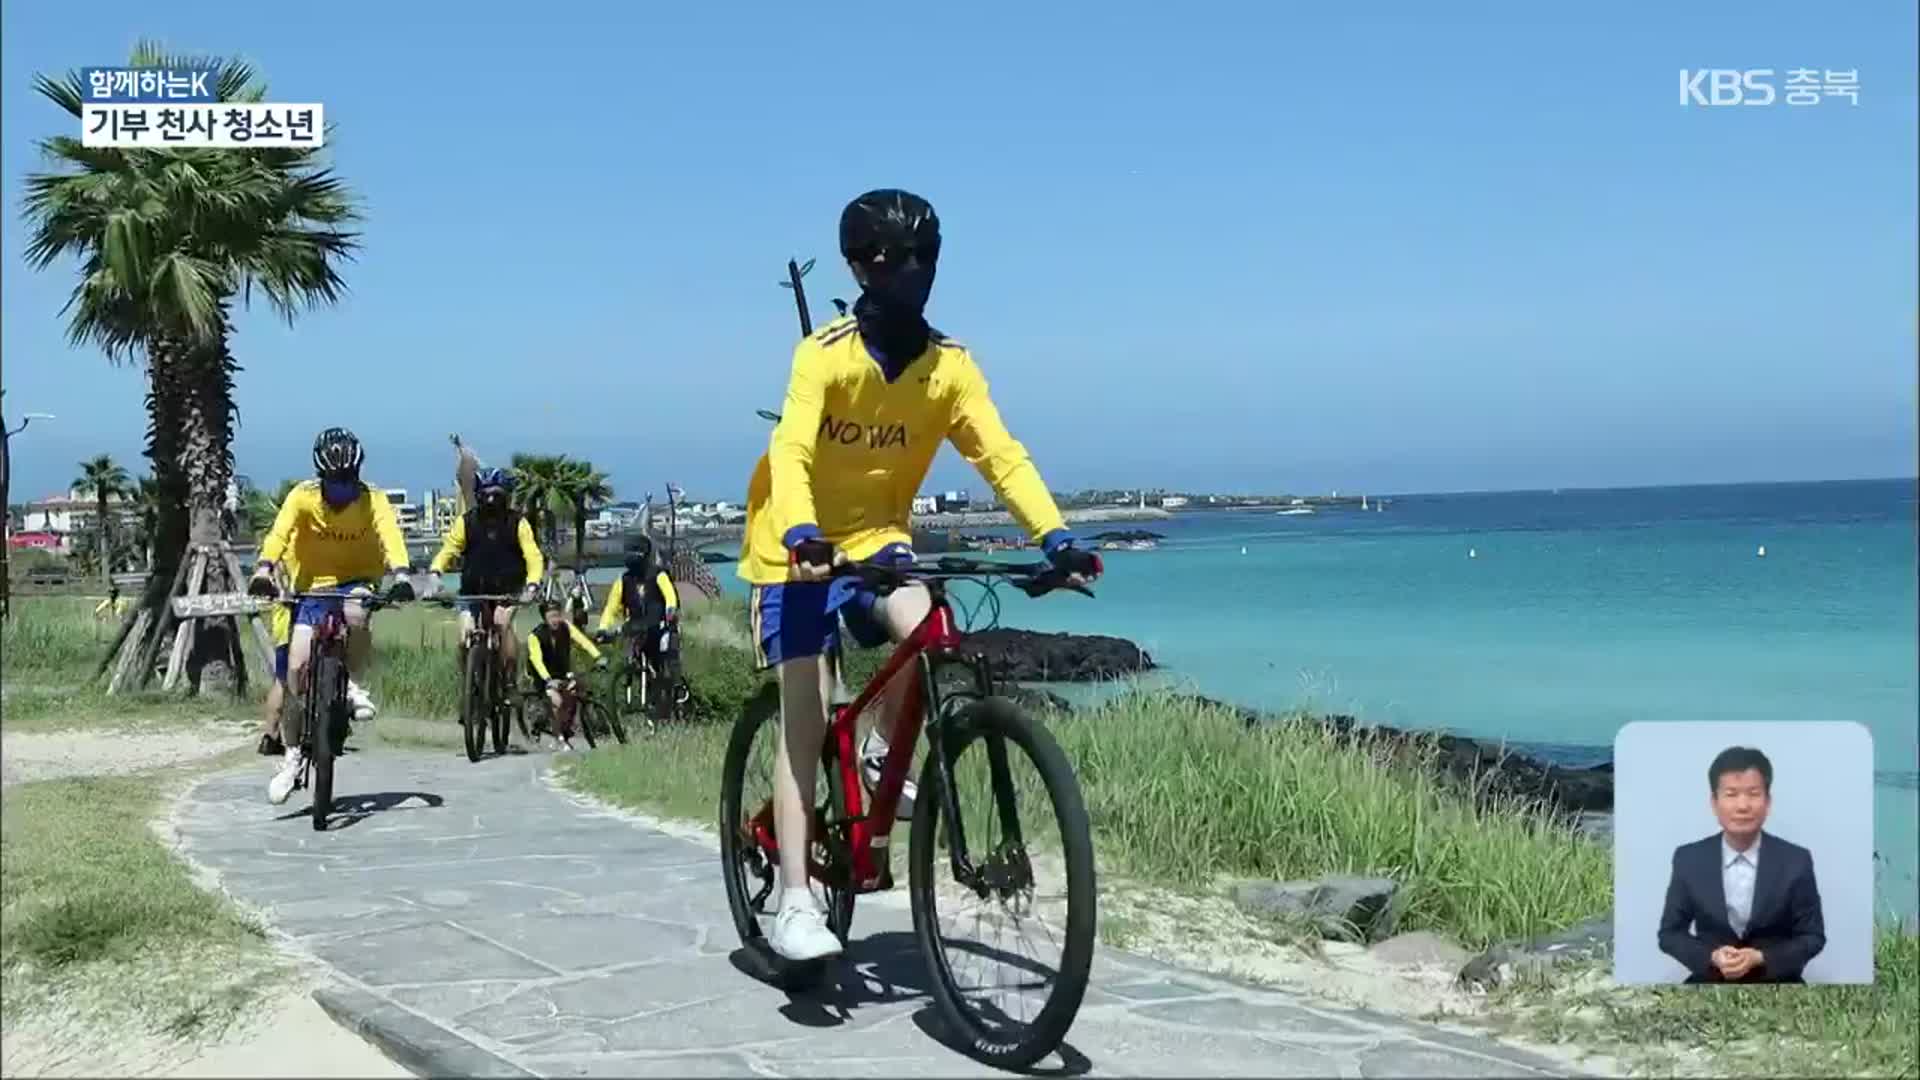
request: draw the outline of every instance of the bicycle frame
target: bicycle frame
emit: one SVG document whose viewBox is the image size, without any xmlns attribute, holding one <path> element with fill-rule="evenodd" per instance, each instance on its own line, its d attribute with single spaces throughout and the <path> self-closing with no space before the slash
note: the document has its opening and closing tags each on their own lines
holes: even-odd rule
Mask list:
<svg viewBox="0 0 1920 1080">
<path fill-rule="evenodd" d="M 945 712 L 935 674 L 943 663 L 963 663 L 974 671 L 976 688 L 983 697 L 992 695 L 991 673 L 984 659 L 965 660 L 958 655 L 963 640 L 940 580 L 925 579 L 933 604 L 927 617 L 894 650 L 885 664 L 854 700 L 836 710 L 827 729 L 842 782 L 848 820 L 829 825 L 849 824 L 853 888 L 858 894 L 881 891 L 891 887 L 890 865 L 886 857 L 899 803 L 925 719 L 932 716 L 930 751 L 937 762 L 943 810 L 949 832 L 952 862 L 956 879 L 976 889 L 980 873 L 968 856 L 952 773 L 952 762 L 937 729 Z M 888 754 L 868 808 L 855 741 L 859 718 L 909 666 L 917 666 L 917 678 L 907 686 L 890 739 Z M 1004 804 L 1011 790 L 1004 747 L 988 747 L 995 789 L 1014 844 L 1020 842 L 1014 808 Z M 777 863 L 778 851 L 770 802 L 751 821 L 754 840 Z M 810 873 L 824 875 L 826 868 L 810 864 Z"/>
<path fill-rule="evenodd" d="M 315 712 L 316 690 L 314 683 L 320 665 L 315 661 L 324 649 L 338 648 L 344 654 L 351 629 L 341 609 L 331 605 L 319 623 L 314 626 L 302 682 L 303 732 L 301 749 L 305 760 L 302 776 L 302 787 L 306 786 L 306 779 L 311 773 L 313 757 L 311 752 L 317 725 L 323 721 Z"/>
</svg>

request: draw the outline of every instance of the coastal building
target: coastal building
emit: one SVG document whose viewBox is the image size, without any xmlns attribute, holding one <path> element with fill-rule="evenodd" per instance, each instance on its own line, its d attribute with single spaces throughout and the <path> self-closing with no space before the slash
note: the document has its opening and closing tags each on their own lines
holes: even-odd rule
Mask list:
<svg viewBox="0 0 1920 1080">
<path fill-rule="evenodd" d="M 1184 507 L 1189 504 L 1189 498 L 1182 496 L 1170 495 L 1164 497 L 1161 501 L 1161 505 L 1163 509 L 1176 509 Z"/>
<path fill-rule="evenodd" d="M 933 495 L 917 495 L 913 500 L 911 506 L 911 513 L 917 515 L 926 515 L 938 512 L 939 502 L 938 497 Z"/>
<path fill-rule="evenodd" d="M 419 534 L 422 517 L 420 506 L 409 501 L 407 488 L 381 488 L 392 506 L 397 524 L 403 534 L 415 535 Z"/>
<path fill-rule="evenodd" d="M 63 495 L 56 495 L 28 503 L 24 506 L 18 535 L 44 534 L 55 538 L 52 548 L 40 541 L 32 545 L 48 550 L 67 551 L 74 535 L 91 533 L 96 529 L 97 501 L 90 493 L 72 490 Z M 113 495 L 107 500 L 108 510 L 116 523 L 130 521 L 134 513 L 132 504 L 121 495 Z"/>
</svg>

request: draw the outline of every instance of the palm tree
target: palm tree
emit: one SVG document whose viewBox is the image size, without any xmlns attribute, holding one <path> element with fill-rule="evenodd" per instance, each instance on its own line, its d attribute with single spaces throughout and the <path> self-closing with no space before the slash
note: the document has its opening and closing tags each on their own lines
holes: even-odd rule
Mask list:
<svg viewBox="0 0 1920 1080">
<path fill-rule="evenodd" d="M 103 584 L 110 588 L 112 583 L 113 559 L 112 525 L 108 500 L 128 494 L 130 478 L 126 470 L 112 459 L 110 455 L 103 454 L 79 463 L 81 472 L 70 486 L 74 491 L 90 493 L 95 501 L 97 544 Z"/>
<path fill-rule="evenodd" d="M 284 478 L 276 486 L 272 493 L 260 488 L 248 488 L 242 499 L 242 519 L 255 542 L 261 541 L 271 528 L 289 493 L 302 481 L 292 478 Z"/>
<path fill-rule="evenodd" d="M 584 571 L 585 563 L 586 516 L 590 506 L 596 507 L 610 500 L 614 493 L 607 476 L 594 468 L 589 461 L 563 458 L 561 475 L 562 481 L 560 493 L 566 502 L 572 515 L 576 572 Z"/>
<path fill-rule="evenodd" d="M 515 479 L 514 494 L 515 506 L 526 515 L 537 536 L 541 537 L 549 550 L 556 544 L 557 515 L 568 509 L 571 503 L 564 497 L 566 458 L 562 455 L 538 455 L 517 453 L 512 456 L 510 467 Z"/>
<path fill-rule="evenodd" d="M 222 539 L 222 508 L 233 469 L 233 373 L 238 369 L 229 344 L 233 303 L 249 301 L 256 287 L 289 323 L 305 308 L 337 301 L 346 286 L 335 267 L 357 247 L 356 235 L 341 229 L 359 217 L 351 192 L 321 164 L 316 148 L 88 148 L 74 136 L 55 136 L 38 144 L 56 171 L 28 176 L 24 203 L 31 234 L 24 256 L 37 270 L 74 256 L 81 274 L 66 308 L 70 341 L 99 345 L 114 364 L 145 360 L 149 419 L 146 451 L 160 495 L 155 581 L 167 582 L 188 544 Z M 225 102 L 261 102 L 267 90 L 251 66 L 237 61 L 170 55 L 155 43 L 141 42 L 132 51 L 132 67 L 214 69 L 216 97 Z M 35 89 L 78 121 L 88 88 L 80 71 L 59 80 L 37 75 Z M 156 590 L 147 599 L 156 609 L 167 600 Z"/>
<path fill-rule="evenodd" d="M 163 503 L 158 482 L 151 475 L 141 476 L 129 492 L 134 514 L 137 545 L 143 555 L 149 572 L 153 569 L 155 558 L 155 547 Z"/>
</svg>

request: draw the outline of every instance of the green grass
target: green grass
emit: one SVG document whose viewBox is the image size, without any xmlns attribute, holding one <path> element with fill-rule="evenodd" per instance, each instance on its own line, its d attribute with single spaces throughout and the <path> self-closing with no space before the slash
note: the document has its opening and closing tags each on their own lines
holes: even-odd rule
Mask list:
<svg viewBox="0 0 1920 1080">
<path fill-rule="evenodd" d="M 272 976 L 275 964 L 259 925 L 213 894 L 201 890 L 148 827 L 186 772 L 165 770 L 127 777 L 47 780 L 8 788 L 0 797 L 0 975 L 10 1019 L 40 1008 L 100 1017 L 102 1026 L 128 1018 L 152 1033 L 173 1037 L 215 1033 L 236 1018 Z"/>
<path fill-rule="evenodd" d="M 1501 990 L 1497 997 L 1514 1026 L 1543 1037 L 1570 1040 L 1616 1054 L 1639 1072 L 1664 1073 L 1661 1046 L 1697 1047 L 1708 1052 L 1721 1075 L 1764 1076 L 1863 1076 L 1914 1077 L 1920 1074 L 1920 938 L 1888 924 L 1875 933 L 1875 982 L 1872 986 L 1674 987 L 1564 989 L 1565 979 L 1551 986 L 1523 985 Z"/>
<path fill-rule="evenodd" d="M 118 631 L 118 620 L 111 618 L 94 619 L 92 612 L 99 600 L 71 597 L 14 597 L 11 616 L 0 624 L 0 663 L 4 663 L 7 684 L 55 684 L 69 689 L 86 679 Z"/>
</svg>

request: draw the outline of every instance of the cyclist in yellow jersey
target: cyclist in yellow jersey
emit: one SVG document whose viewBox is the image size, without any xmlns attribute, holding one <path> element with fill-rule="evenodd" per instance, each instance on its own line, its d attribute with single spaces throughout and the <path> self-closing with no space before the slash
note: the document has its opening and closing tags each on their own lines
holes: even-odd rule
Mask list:
<svg viewBox="0 0 1920 1080">
<path fill-rule="evenodd" d="M 276 563 L 284 557 L 296 558 L 306 582 L 301 591 L 338 593 L 341 599 L 302 600 L 294 615 L 288 651 L 288 686 L 295 689 L 293 706 L 281 715 L 286 762 L 269 785 L 269 801 L 282 804 L 290 794 L 304 764 L 299 747 L 304 713 L 298 694 L 310 654 L 313 630 L 330 608 L 340 610 L 354 630 L 348 641 L 347 670 L 357 680 L 363 676 L 373 648 L 365 606 L 349 598 L 353 592 L 366 592 L 383 577 L 392 576 L 391 595 L 404 601 L 414 594 L 406 575 L 410 558 L 386 494 L 361 482 L 359 471 L 365 456 L 357 437 L 343 428 L 329 428 L 317 437 L 312 455 L 318 479 L 303 482 L 288 494 L 264 543 L 249 592 L 269 596 L 279 592 L 273 578 Z"/>
<path fill-rule="evenodd" d="M 527 648 L 529 673 L 545 691 L 554 721 L 552 733 L 560 750 L 571 750 L 573 699 L 561 693 L 561 685 L 572 673 L 571 650 L 575 644 L 588 652 L 598 668 L 605 668 L 606 661 L 592 639 L 566 618 L 562 604 L 549 600 L 541 604 L 543 622 L 528 635 Z"/>
<path fill-rule="evenodd" d="M 850 316 L 837 319 L 797 345 L 781 418 L 749 484 L 747 527 L 738 574 L 752 585 L 752 630 L 761 665 L 777 669 L 782 711 L 774 803 L 777 836 L 806 836 L 815 777 L 834 678 L 822 656 L 837 639 L 841 623 L 866 648 L 903 639 L 928 615 L 931 600 L 924 587 L 906 587 L 880 599 L 848 577 L 830 578 L 834 565 L 847 560 L 911 560 L 910 504 L 942 443 L 949 441 L 973 464 L 1054 563 L 1080 585 L 1098 575 L 1098 558 L 1078 547 L 1025 448 L 1009 434 L 988 393 L 986 381 L 965 347 L 930 328 L 924 317 L 940 246 L 938 218 L 924 199 L 900 190 L 875 190 L 853 200 L 840 217 L 840 247 L 862 292 Z M 842 951 L 806 881 L 806 845 L 781 844 L 782 897 L 768 940 L 774 951 L 791 960 L 811 960 Z M 875 731 L 862 742 L 863 773 L 869 785 L 877 782 L 886 736 Z M 891 720 L 906 685 L 898 680 L 888 690 L 882 714 Z"/>
</svg>

